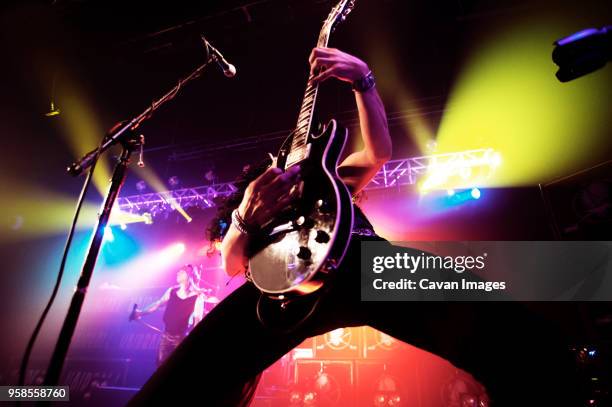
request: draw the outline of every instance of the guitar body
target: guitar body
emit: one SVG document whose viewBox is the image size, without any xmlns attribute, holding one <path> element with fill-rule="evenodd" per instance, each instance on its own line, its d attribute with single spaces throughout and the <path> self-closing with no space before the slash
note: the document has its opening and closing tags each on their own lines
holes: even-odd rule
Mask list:
<svg viewBox="0 0 612 407">
<path fill-rule="evenodd" d="M 338 267 L 344 256 L 349 243 L 353 222 L 353 207 L 350 192 L 339 177 L 337 171 L 338 162 L 347 139 L 347 130 L 338 126 L 335 120 L 331 120 L 319 135 L 309 135 L 303 148 L 307 151 L 306 158 L 301 158 L 296 165 L 300 165 L 303 182 L 299 186 L 302 192 L 295 204 L 263 229 L 262 237 L 256 242 L 250 257 L 249 268 L 252 281 L 261 291 L 274 297 L 282 299 L 292 294 L 306 294 L 317 290 L 324 284 Z M 286 169 L 292 165 L 292 157 L 288 154 L 293 137 L 288 137 L 278 155 L 277 166 Z"/>
</svg>

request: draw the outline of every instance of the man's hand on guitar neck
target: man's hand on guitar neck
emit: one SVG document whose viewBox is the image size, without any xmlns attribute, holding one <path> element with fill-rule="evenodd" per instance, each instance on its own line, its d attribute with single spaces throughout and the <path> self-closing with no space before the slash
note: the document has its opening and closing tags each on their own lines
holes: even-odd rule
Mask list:
<svg viewBox="0 0 612 407">
<path fill-rule="evenodd" d="M 353 83 L 359 80 L 368 74 L 370 70 L 367 64 L 363 61 L 356 57 L 334 48 L 314 48 L 311 53 L 309 59 L 311 70 L 312 82 L 317 83 L 323 82 L 327 79 L 334 77 L 342 81 Z"/>
<path fill-rule="evenodd" d="M 352 153 L 345 158 L 338 168 L 339 175 L 352 193 L 356 194 L 367 185 L 392 154 L 392 143 L 390 138 L 384 106 L 375 86 L 374 78 L 367 64 L 358 58 L 334 48 L 315 48 L 311 53 L 309 60 L 311 68 L 311 81 L 317 84 L 330 78 L 335 78 L 342 81 L 352 83 L 359 115 L 361 133 L 364 147 L 360 150 Z"/>
</svg>

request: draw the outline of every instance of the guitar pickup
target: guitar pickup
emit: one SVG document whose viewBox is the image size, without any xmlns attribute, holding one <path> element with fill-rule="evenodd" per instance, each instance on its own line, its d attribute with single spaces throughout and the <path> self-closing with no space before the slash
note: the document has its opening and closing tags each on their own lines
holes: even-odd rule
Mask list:
<svg viewBox="0 0 612 407">
<path fill-rule="evenodd" d="M 311 150 L 311 143 L 302 146 L 298 148 L 292 149 L 287 158 L 285 169 L 287 169 L 293 165 L 298 163 L 308 158 L 310 154 Z"/>
</svg>

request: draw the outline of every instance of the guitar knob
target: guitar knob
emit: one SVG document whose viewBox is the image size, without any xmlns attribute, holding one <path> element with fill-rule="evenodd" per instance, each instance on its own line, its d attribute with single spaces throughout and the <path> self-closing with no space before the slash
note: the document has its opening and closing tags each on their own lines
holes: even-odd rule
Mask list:
<svg viewBox="0 0 612 407">
<path fill-rule="evenodd" d="M 321 214 L 322 213 L 327 213 L 331 212 L 331 208 L 329 202 L 325 200 L 320 199 L 316 201 L 315 206 Z"/>
<path fill-rule="evenodd" d="M 326 243 L 330 241 L 330 237 L 329 234 L 324 231 L 320 230 L 318 230 L 315 239 L 315 241 L 319 243 Z"/>
<path fill-rule="evenodd" d="M 303 260 L 308 260 L 311 258 L 312 254 L 311 250 L 307 247 L 303 246 L 300 246 L 297 255 L 297 257 Z"/>
<path fill-rule="evenodd" d="M 303 228 L 307 229 L 311 229 L 315 226 L 315 221 L 311 218 L 307 218 L 303 216 L 300 216 L 299 218 L 295 220 L 295 224 L 300 227 Z"/>
</svg>

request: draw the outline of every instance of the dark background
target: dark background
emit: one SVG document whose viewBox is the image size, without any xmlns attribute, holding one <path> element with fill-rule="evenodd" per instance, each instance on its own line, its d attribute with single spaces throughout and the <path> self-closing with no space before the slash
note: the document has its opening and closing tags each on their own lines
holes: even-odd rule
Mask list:
<svg viewBox="0 0 612 407">
<path fill-rule="evenodd" d="M 295 123 L 308 69 L 307 58 L 321 23 L 335 1 L 319 0 L 289 0 L 173 2 L 79 0 L 14 2 L 3 6 L 0 22 L 0 84 L 1 198 L 8 202 L 22 184 L 35 184 L 76 199 L 81 181 L 65 175 L 64 168 L 77 157 L 66 143 L 63 113 L 53 119 L 45 116 L 52 98 L 61 110 L 67 84 L 76 82 L 103 129 L 140 112 L 205 59 L 199 36 L 202 32 L 238 69 L 238 76 L 228 80 L 214 66 L 161 110 L 142 128 L 146 138 L 145 161 L 163 180 L 178 174 L 184 186 L 202 185 L 206 171 L 213 169 L 221 181 L 228 181 L 238 174 L 243 165 L 257 160 L 269 151 L 274 151 Z M 340 28 L 330 44 L 364 58 L 381 31 L 393 44 L 379 44 L 393 51 L 393 59 L 404 81 L 408 81 L 419 110 L 411 113 L 421 115 L 435 130 L 444 111 L 445 104 L 463 62 L 476 39 L 484 37 L 499 24 L 535 13 L 560 13 L 573 16 L 574 30 L 610 24 L 610 9 L 604 2 L 489 1 L 467 0 L 440 1 L 360 0 L 346 25 Z M 26 339 L 48 296 L 59 261 L 64 230 L 53 236 L 25 239 L 2 239 L 2 285 L 0 310 L 5 331 L 0 361 L 13 360 L 21 353 Z M 453 230 L 447 236 L 466 239 L 548 239 L 552 237 L 536 188 L 495 191 L 490 207 L 471 207 L 434 226 L 423 238 L 441 237 L 436 230 Z M 336 117 L 354 129 L 356 112 L 352 95 L 345 84 L 333 82 L 324 84 L 319 105 L 322 117 Z M 187 225 L 174 215 L 155 229 L 163 233 L 177 233 L 201 242 L 204 227 L 212 212 L 198 213 L 193 224 Z M 395 159 L 420 154 L 404 128 L 391 123 Z M 138 176 L 129 175 L 123 195 L 134 194 Z M 395 106 L 382 94 L 388 112 L 400 114 L 402 106 Z M 384 61 L 368 61 L 374 72 L 385 71 Z M 610 155 L 610 145 L 601 145 L 601 156 Z M 75 278 L 79 262 L 77 258 L 69 278 Z M 39 203 L 44 211 L 44 196 Z"/>
</svg>

